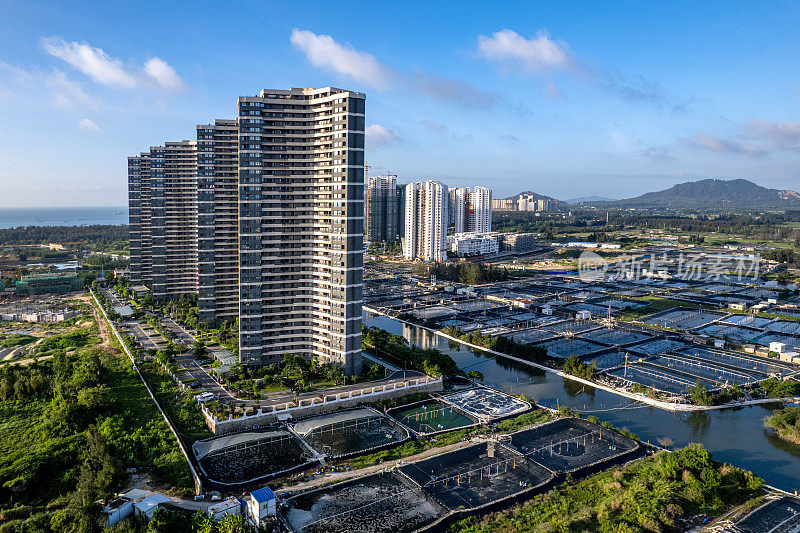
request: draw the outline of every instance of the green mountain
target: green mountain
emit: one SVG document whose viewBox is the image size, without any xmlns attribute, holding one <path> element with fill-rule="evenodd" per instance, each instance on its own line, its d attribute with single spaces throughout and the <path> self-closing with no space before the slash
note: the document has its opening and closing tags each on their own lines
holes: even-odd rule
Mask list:
<svg viewBox="0 0 800 533">
<path fill-rule="evenodd" d="M 765 188 L 743 179 L 728 180 L 712 179 L 705 179 L 698 181 L 682 183 L 665 190 L 647 193 L 633 198 L 607 202 L 591 202 L 594 206 L 603 208 L 614 207 L 625 209 L 686 210 L 714 210 L 767 209 L 800 207 L 800 194 L 794 191 Z"/>
</svg>

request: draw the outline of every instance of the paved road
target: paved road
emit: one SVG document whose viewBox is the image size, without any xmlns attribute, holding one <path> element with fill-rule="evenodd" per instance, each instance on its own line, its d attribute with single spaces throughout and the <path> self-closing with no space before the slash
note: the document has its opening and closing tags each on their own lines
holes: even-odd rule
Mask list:
<svg viewBox="0 0 800 533">
<path fill-rule="evenodd" d="M 163 344 L 163 340 L 159 334 L 155 332 L 151 335 L 143 329 L 141 323 L 136 321 L 129 322 L 121 322 L 121 328 L 129 333 L 146 349 L 159 349 L 158 342 L 159 340 Z"/>
<path fill-rule="evenodd" d="M 172 319 L 168 317 L 161 320 L 166 330 L 170 332 L 174 335 L 176 340 L 179 340 L 190 346 L 197 342 L 196 337 L 190 332 Z"/>
<path fill-rule="evenodd" d="M 112 307 L 116 307 L 126 305 L 128 305 L 128 302 L 118 297 L 108 289 L 106 287 L 105 289 L 101 289 L 103 294 L 108 300 Z"/>
<path fill-rule="evenodd" d="M 198 393 L 203 391 L 213 393 L 218 400 L 229 402 L 239 401 L 238 399 L 223 388 L 219 383 L 215 381 L 207 371 L 201 367 L 199 362 L 195 360 L 191 351 L 175 356 L 175 362 L 181 368 L 186 368 L 186 372 L 201 385 L 195 389 Z"/>
</svg>

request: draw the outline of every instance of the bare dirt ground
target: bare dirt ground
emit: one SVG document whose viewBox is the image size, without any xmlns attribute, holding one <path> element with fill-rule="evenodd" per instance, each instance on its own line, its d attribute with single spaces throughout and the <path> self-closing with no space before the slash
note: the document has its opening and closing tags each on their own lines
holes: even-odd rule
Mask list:
<svg viewBox="0 0 800 533">
<path fill-rule="evenodd" d="M 98 309 L 92 306 L 92 310 L 95 321 L 98 325 L 98 331 L 102 341 L 99 346 L 106 349 L 111 349 L 110 342 L 110 334 L 108 326 L 106 322 L 101 315 Z"/>
</svg>

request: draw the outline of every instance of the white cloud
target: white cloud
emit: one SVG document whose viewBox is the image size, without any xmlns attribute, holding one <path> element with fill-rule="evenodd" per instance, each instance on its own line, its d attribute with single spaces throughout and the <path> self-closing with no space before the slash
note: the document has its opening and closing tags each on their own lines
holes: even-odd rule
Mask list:
<svg viewBox="0 0 800 533">
<path fill-rule="evenodd" d="M 692 139 L 687 142 L 692 146 L 719 153 L 731 153 L 752 156 L 760 156 L 776 152 L 800 152 L 800 122 L 778 122 L 755 119 L 750 119 L 747 123 L 742 125 L 739 133 L 728 137 L 724 137 L 712 134 L 699 133 Z"/>
<path fill-rule="evenodd" d="M 349 44 L 340 44 L 328 35 L 319 35 L 307 30 L 293 29 L 290 39 L 292 43 L 302 51 L 313 66 L 335 72 L 353 79 L 381 91 L 390 89 L 399 84 L 415 92 L 443 102 L 455 103 L 464 107 L 489 107 L 496 104 L 500 99 L 497 95 L 482 90 L 462 80 L 454 80 L 423 72 L 415 72 L 411 74 L 399 73 L 384 65 L 374 55 L 356 50 Z"/>
<path fill-rule="evenodd" d="M 489 36 L 478 35 L 478 54 L 485 59 L 498 63 L 507 69 L 528 74 L 542 75 L 563 72 L 583 82 L 590 82 L 609 93 L 625 101 L 633 103 L 648 103 L 660 106 L 668 106 L 674 112 L 685 112 L 691 100 L 677 100 L 666 93 L 659 84 L 639 77 L 632 80 L 612 70 L 590 66 L 579 60 L 565 41 L 552 39 L 546 29 L 539 30 L 534 37 L 527 38 L 510 29 L 504 29 Z M 551 97 L 560 97 L 561 93 L 551 79 L 545 86 L 545 90 Z"/>
<path fill-rule="evenodd" d="M 723 138 L 716 135 L 703 133 L 699 133 L 694 137 L 693 144 L 698 147 L 707 150 L 720 153 L 736 153 L 748 155 L 764 155 L 764 150 L 756 145 L 742 142 L 731 138 Z"/>
<path fill-rule="evenodd" d="M 45 51 L 51 55 L 64 61 L 72 67 L 86 75 L 99 84 L 133 89 L 145 86 L 154 82 L 158 86 L 163 89 L 172 90 L 184 88 L 184 84 L 180 77 L 171 66 L 161 59 L 156 57 L 150 59 L 141 67 L 126 67 L 121 60 L 112 57 L 100 48 L 93 47 L 85 42 L 69 42 L 57 37 L 41 38 L 41 43 Z"/>
<path fill-rule="evenodd" d="M 769 150 L 781 150 L 800 151 L 800 122 L 774 122 L 755 119 L 751 119 L 745 126 L 747 136 L 761 140 Z"/>
<path fill-rule="evenodd" d="M 80 106 L 86 106 L 95 107 L 93 100 L 83 89 L 78 82 L 68 79 L 65 73 L 58 69 L 54 69 L 50 72 L 44 72 L 37 69 L 27 70 L 6 63 L 0 62 L 0 100 L 7 98 L 18 108 L 24 102 L 34 102 L 36 106 L 49 106 L 53 104 L 57 107 L 65 109 L 70 109 Z"/>
<path fill-rule="evenodd" d="M 439 100 L 454 102 L 465 107 L 490 107 L 498 102 L 499 97 L 495 94 L 484 91 L 464 81 L 444 78 L 431 74 L 418 72 L 406 78 L 407 83 L 419 92 L 426 95 Z"/>
<path fill-rule="evenodd" d="M 509 29 L 504 29 L 494 33 L 489 37 L 482 35 L 478 35 L 478 45 L 480 54 L 485 58 L 491 60 L 507 60 L 518 61 L 531 70 L 566 70 L 572 68 L 575 62 L 569 47 L 564 41 L 553 41 L 545 30 L 538 31 L 535 37 L 528 39 Z"/>
<path fill-rule="evenodd" d="M 352 46 L 339 44 L 330 35 L 319 35 L 307 30 L 294 29 L 291 34 L 291 42 L 303 52 L 311 63 L 316 67 L 334 71 L 347 76 L 378 89 L 387 89 L 392 83 L 395 76 L 393 72 L 382 64 L 371 54 L 355 50 Z"/>
<path fill-rule="evenodd" d="M 394 144 L 402 143 L 402 138 L 389 129 L 379 124 L 374 124 L 366 127 L 365 132 L 367 148 L 375 149 L 385 147 Z"/>
<path fill-rule="evenodd" d="M 100 132 L 103 129 L 93 121 L 87 118 L 84 118 L 79 121 L 78 125 L 78 129 L 84 131 Z"/>
<path fill-rule="evenodd" d="M 147 76 L 155 80 L 157 84 L 166 89 L 174 90 L 184 88 L 184 83 L 180 77 L 170 65 L 160 58 L 155 57 L 144 63 L 144 70 Z"/>
<path fill-rule="evenodd" d="M 80 84 L 67 78 L 64 72 L 56 69 L 50 74 L 45 77 L 44 82 L 55 98 L 55 102 L 59 107 L 68 108 L 72 107 L 77 104 L 90 104 L 91 100 L 90 96 L 84 92 Z"/>
<path fill-rule="evenodd" d="M 102 49 L 92 47 L 87 43 L 67 42 L 57 37 L 42 38 L 42 45 L 46 52 L 62 60 L 91 78 L 100 84 L 132 88 L 137 85 L 135 77 L 126 71 L 121 61 L 110 57 Z"/>
</svg>

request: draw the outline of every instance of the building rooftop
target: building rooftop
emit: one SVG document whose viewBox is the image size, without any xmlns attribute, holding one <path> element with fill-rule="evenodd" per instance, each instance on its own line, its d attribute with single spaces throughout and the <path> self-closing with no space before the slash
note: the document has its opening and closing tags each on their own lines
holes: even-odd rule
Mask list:
<svg viewBox="0 0 800 533">
<path fill-rule="evenodd" d="M 275 499 L 276 497 L 272 490 L 268 486 L 254 491 L 251 494 L 252 498 L 257 502 L 261 503 L 270 500 Z"/>
</svg>

